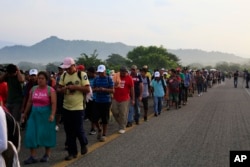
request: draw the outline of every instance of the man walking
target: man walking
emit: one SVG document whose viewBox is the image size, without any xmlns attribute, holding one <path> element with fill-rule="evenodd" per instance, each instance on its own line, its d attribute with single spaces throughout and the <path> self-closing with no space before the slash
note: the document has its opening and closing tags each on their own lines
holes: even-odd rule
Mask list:
<svg viewBox="0 0 250 167">
<path fill-rule="evenodd" d="M 125 68 L 127 67 L 121 67 L 119 72 L 115 75 L 113 79 L 115 87 L 115 90 L 113 98 L 114 99 L 112 103 L 112 111 L 113 115 L 119 126 L 119 129 L 121 130 L 117 131 L 121 134 L 125 133 L 126 123 L 127 125 L 128 111 L 129 102 L 131 99 L 131 104 L 133 105 L 135 104 L 134 87 L 133 81 L 131 77 L 130 75 L 129 77 L 128 70 Z"/>
<path fill-rule="evenodd" d="M 134 65 L 131 67 L 131 71 L 130 76 L 132 77 L 134 84 L 135 103 L 136 104 L 130 104 L 129 108 L 128 119 L 127 127 L 131 127 L 134 120 L 137 125 L 139 124 L 140 112 L 140 106 L 139 104 L 141 100 L 142 102 L 142 95 L 143 87 L 141 75 L 140 76 L 137 72 L 137 67 L 138 66 Z"/>
<path fill-rule="evenodd" d="M 65 157 L 65 160 L 71 160 L 77 157 L 77 149 L 76 138 L 78 138 L 80 142 L 81 148 L 81 154 L 87 154 L 87 148 L 86 146 L 88 143 L 83 127 L 83 121 L 84 113 L 83 111 L 85 107 L 84 100 L 84 95 L 90 92 L 89 80 L 86 73 L 81 71 L 77 72 L 75 61 L 70 57 L 66 57 L 63 62 L 62 68 L 66 70 L 66 74 L 61 77 L 59 82 L 59 86 L 57 90 L 59 92 L 63 92 L 64 94 L 63 110 L 64 114 L 64 126 L 66 134 L 68 149 L 68 156 Z"/>
</svg>

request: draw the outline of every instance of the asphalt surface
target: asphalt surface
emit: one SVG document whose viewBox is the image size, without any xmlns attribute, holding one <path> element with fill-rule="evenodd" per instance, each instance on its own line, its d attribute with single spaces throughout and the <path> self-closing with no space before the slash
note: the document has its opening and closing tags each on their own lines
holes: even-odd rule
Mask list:
<svg viewBox="0 0 250 167">
<path fill-rule="evenodd" d="M 250 150 L 250 94 L 249 89 L 243 88 L 241 79 L 237 88 L 233 88 L 233 79 L 228 80 L 220 84 L 215 85 L 200 97 L 196 95 L 188 99 L 188 104 L 180 109 L 165 110 L 160 116 L 156 117 L 151 116 L 148 122 L 140 121 L 140 125 L 135 125 L 127 130 L 125 134 L 117 134 L 118 126 L 115 121 L 110 122 L 108 137 L 106 142 L 97 142 L 96 135 L 88 136 L 90 144 L 88 145 L 89 153 L 71 161 L 63 161 L 64 157 L 68 153 L 63 150 L 65 136 L 62 126 L 57 136 L 58 143 L 57 147 L 52 150 L 51 158 L 49 163 L 40 163 L 29 165 L 34 167 L 47 166 L 62 167 L 66 166 L 71 167 L 129 167 L 139 167 L 143 166 L 148 167 L 229 167 L 229 150 Z M 22 148 L 20 154 L 21 165 L 23 166 L 23 160 L 29 156 L 28 149 Z M 42 157 L 43 153 L 43 149 L 38 149 L 38 157 Z M 89 127 L 89 122 L 85 122 L 86 131 Z"/>
</svg>

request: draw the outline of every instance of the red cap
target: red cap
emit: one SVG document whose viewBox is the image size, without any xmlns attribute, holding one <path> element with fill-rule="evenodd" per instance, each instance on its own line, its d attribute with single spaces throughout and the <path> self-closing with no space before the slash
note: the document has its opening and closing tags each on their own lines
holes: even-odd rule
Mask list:
<svg viewBox="0 0 250 167">
<path fill-rule="evenodd" d="M 181 69 L 182 68 L 178 67 L 177 66 L 176 71 L 181 71 Z"/>
<path fill-rule="evenodd" d="M 77 68 L 77 70 L 84 71 L 85 69 L 84 65 L 78 65 Z"/>
</svg>

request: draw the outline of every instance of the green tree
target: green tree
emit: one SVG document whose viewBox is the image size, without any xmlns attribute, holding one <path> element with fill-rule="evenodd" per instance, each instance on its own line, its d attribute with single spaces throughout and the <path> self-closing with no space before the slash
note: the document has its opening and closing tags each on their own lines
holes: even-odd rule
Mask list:
<svg viewBox="0 0 250 167">
<path fill-rule="evenodd" d="M 120 66 L 121 65 L 122 65 L 126 66 L 130 64 L 130 60 L 129 60 L 118 54 L 111 54 L 111 56 L 110 54 L 106 60 L 106 62 L 107 66 L 111 69 L 114 69 L 115 71 L 119 70 Z"/>
<path fill-rule="evenodd" d="M 82 53 L 80 58 L 79 56 L 77 60 L 76 59 L 76 64 L 81 64 L 85 66 L 85 68 L 91 67 L 92 66 L 96 67 L 101 64 L 104 64 L 105 66 L 105 62 L 100 59 L 97 58 L 98 56 L 97 50 L 94 50 L 94 52 L 92 54 L 88 55 L 86 53 Z"/>
<path fill-rule="evenodd" d="M 131 59 L 130 65 L 134 64 L 138 66 L 138 67 L 142 67 L 144 65 L 148 65 L 150 69 L 156 69 L 164 67 L 165 68 L 177 68 L 175 67 L 179 66 L 179 61 L 178 57 L 171 53 L 168 53 L 166 49 L 162 47 L 150 46 L 148 47 L 140 46 L 135 48 L 127 54 L 127 57 L 130 61 Z"/>
<path fill-rule="evenodd" d="M 58 66 L 54 65 L 56 64 L 50 63 L 46 65 L 46 71 L 53 72 L 57 72 L 58 70 Z"/>
</svg>

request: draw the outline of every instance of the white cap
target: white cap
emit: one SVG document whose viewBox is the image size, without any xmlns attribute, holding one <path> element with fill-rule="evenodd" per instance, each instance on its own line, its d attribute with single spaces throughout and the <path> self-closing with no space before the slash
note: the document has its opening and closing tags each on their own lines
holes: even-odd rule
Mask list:
<svg viewBox="0 0 250 167">
<path fill-rule="evenodd" d="M 37 75 L 38 74 L 38 70 L 36 69 L 30 69 L 29 74 L 30 75 Z"/>
<path fill-rule="evenodd" d="M 160 74 L 157 70 L 154 74 L 154 77 L 160 77 Z"/>
<path fill-rule="evenodd" d="M 104 72 L 106 69 L 107 68 L 103 65 L 99 65 L 97 69 L 97 72 Z"/>
<path fill-rule="evenodd" d="M 66 57 L 63 61 L 63 63 L 60 67 L 64 69 L 66 69 L 70 67 L 70 66 L 75 64 L 75 63 L 74 59 L 70 57 Z"/>
</svg>

